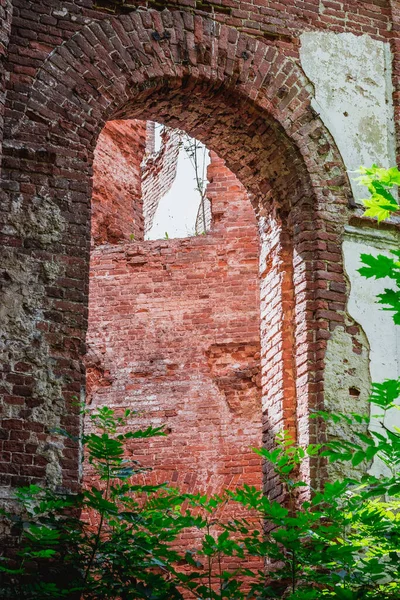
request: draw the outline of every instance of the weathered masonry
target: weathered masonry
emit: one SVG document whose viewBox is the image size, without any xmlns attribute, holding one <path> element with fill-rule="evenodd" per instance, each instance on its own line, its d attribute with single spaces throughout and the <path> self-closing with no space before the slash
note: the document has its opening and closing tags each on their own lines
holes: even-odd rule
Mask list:
<svg viewBox="0 0 400 600">
<path fill-rule="evenodd" d="M 258 276 L 259 246 L 255 215 L 244 187 L 213 152 L 208 172 L 207 196 L 211 202 L 212 224 L 209 233 L 180 239 L 143 241 L 144 232 L 153 212 L 143 208 L 144 219 L 139 220 L 132 210 L 130 222 L 125 213 L 110 205 L 110 198 L 142 197 L 144 182 L 145 192 L 143 202 L 151 198 L 159 199 L 159 183 L 170 181 L 176 169 L 175 149 L 180 144 L 175 132 L 165 131 L 163 144 L 157 155 L 147 154 L 142 134 L 134 140 L 131 132 L 140 131 L 151 144 L 150 127 L 141 121 L 123 121 L 106 126 L 99 138 L 95 160 L 89 294 L 89 321 L 85 362 L 87 377 L 87 402 L 90 407 L 111 406 L 119 410 L 129 408 L 136 411 L 133 421 L 144 427 L 150 424 L 165 425 L 169 433 L 166 438 L 158 438 L 144 444 L 132 443 L 132 451 L 155 470 L 146 477 L 173 482 L 182 489 L 215 493 L 242 483 L 262 486 L 261 460 L 251 451 L 262 444 L 261 412 L 259 302 Z M 103 223 L 112 224 L 112 242 L 95 241 Z M 116 183 L 113 177 L 115 160 L 119 166 Z M 130 177 L 124 177 L 127 162 L 130 167 Z M 117 230 L 121 232 L 117 244 L 115 239 Z M 127 135 L 119 138 L 124 127 Z M 149 168 L 156 177 L 149 177 Z M 85 469 L 84 478 L 91 476 Z M 119 187 L 111 190 L 110 183 Z"/>
<path fill-rule="evenodd" d="M 77 435 L 82 429 L 74 398 L 85 399 L 86 375 L 104 399 L 119 380 L 124 402 L 140 391 L 140 401 L 166 417 L 175 421 L 171 439 L 193 457 L 193 467 L 212 459 L 213 441 L 236 418 L 237 434 L 226 437 L 226 478 L 256 478 L 259 465 L 251 465 L 247 448 L 258 440 L 270 445 L 276 432 L 286 427 L 301 443 L 321 439 L 325 433 L 309 412 L 322 407 L 364 407 L 369 374 L 394 377 L 399 373 L 399 341 L 388 320 L 383 327 L 373 305 L 374 293 L 362 294 L 357 276 L 358 254 L 363 251 L 387 251 L 399 242 L 396 224 L 378 229 L 363 218 L 352 173 L 361 163 L 394 164 L 397 156 L 400 91 L 400 7 L 391 0 L 296 0 L 212 1 L 130 2 L 79 0 L 0 0 L 0 57 L 1 245 L 0 275 L 1 369 L 1 496 L 8 499 L 14 487 L 30 481 L 74 489 L 80 484 L 79 445 L 67 440 L 61 443 L 51 430 L 60 426 Z M 129 135 L 145 152 L 147 120 L 188 132 L 216 153 L 210 180 L 214 223 L 207 237 L 151 242 L 129 239 L 133 225 L 141 233 L 154 208 L 147 189 L 164 183 L 149 163 L 148 188 L 143 180 L 140 194 L 128 185 L 136 164 L 129 157 Z M 109 341 L 118 338 L 110 318 L 103 352 L 86 352 L 91 226 L 93 235 L 90 319 L 101 325 L 104 298 L 121 311 L 121 299 L 107 278 L 112 264 L 120 264 L 119 281 L 130 316 L 139 303 L 141 311 L 128 325 L 136 327 L 133 369 L 116 345 L 111 357 Z M 96 204 L 96 158 L 100 133 L 108 128 L 115 151 L 124 154 L 128 163 L 100 195 L 109 205 Z M 168 336 L 159 321 L 163 353 L 150 359 L 151 332 L 160 298 L 169 302 L 168 317 L 175 313 L 179 343 L 173 360 L 167 353 Z M 323 475 L 321 466 L 310 460 L 305 475 L 317 482 Z M 191 310 L 186 326 L 177 302 L 179 285 L 186 290 L 180 298 Z M 195 440 L 188 425 L 199 422 L 210 435 Z M 164 470 L 190 473 L 188 459 L 184 466 L 164 462 Z M 268 472 L 264 475 L 265 491 L 280 496 Z M 156 400 L 167 386 L 169 395 L 168 408 Z M 392 349 L 382 374 L 382 347 Z M 233 189 L 217 188 L 221 177 L 231 181 Z M 200 384 L 194 397 L 191 382 L 197 372 Z M 201 336 L 192 335 L 195 316 L 199 330 L 205 324 Z M 218 323 L 218 334 L 212 335 L 209 324 Z M 258 273 L 254 268 L 255 252 L 259 254 Z M 179 389 L 174 406 L 173 381 Z"/>
</svg>

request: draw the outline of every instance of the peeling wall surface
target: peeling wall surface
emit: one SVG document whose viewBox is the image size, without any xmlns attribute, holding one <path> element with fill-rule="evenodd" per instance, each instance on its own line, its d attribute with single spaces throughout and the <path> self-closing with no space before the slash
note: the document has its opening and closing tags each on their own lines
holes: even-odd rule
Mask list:
<svg viewBox="0 0 400 600">
<path fill-rule="evenodd" d="M 359 199 L 365 197 L 365 190 L 354 182 L 354 173 L 361 165 L 370 166 L 374 163 L 387 167 L 395 164 L 395 145 L 391 56 L 390 47 L 388 43 L 375 40 L 368 35 L 358 36 L 348 33 L 306 32 L 301 35 L 301 46 L 300 55 L 302 67 L 314 87 L 314 95 L 313 106 L 319 114 L 335 140 L 350 176 L 354 198 Z"/>
<path fill-rule="evenodd" d="M 386 167 L 396 165 L 392 75 L 392 57 L 388 43 L 376 40 L 368 35 L 356 36 L 351 33 L 306 32 L 301 35 L 300 59 L 304 70 L 314 87 L 313 108 L 317 110 L 335 140 L 347 168 L 355 201 L 368 197 L 368 192 L 356 183 L 357 171 L 361 165 L 370 166 L 374 163 Z M 400 328 L 394 326 L 390 313 L 381 311 L 374 298 L 389 282 L 362 279 L 358 272 L 361 253 L 389 254 L 390 248 L 399 247 L 400 238 L 396 234 L 366 226 L 358 228 L 347 226 L 343 250 L 350 295 L 344 324 L 334 329 L 327 344 L 325 378 L 325 403 L 329 410 L 348 413 L 355 412 L 366 414 L 371 410 L 368 401 L 371 382 L 399 376 Z M 329 436 L 353 438 L 352 428 L 343 424 L 338 425 L 328 424 Z M 383 467 L 374 463 L 373 469 L 377 472 Z M 394 414 L 387 417 L 393 423 Z M 338 468 L 334 466 L 329 468 L 333 472 Z"/>
<path fill-rule="evenodd" d="M 386 379 L 394 379 L 400 377 L 400 327 L 393 324 L 392 312 L 383 310 L 382 306 L 377 303 L 376 296 L 383 292 L 385 288 L 393 288 L 394 282 L 388 278 L 377 280 L 373 278 L 366 280 L 357 271 L 362 265 L 359 255 L 366 254 L 391 256 L 390 249 L 400 249 L 400 234 L 384 229 L 380 230 L 366 227 L 357 227 L 347 226 L 343 247 L 345 260 L 345 266 L 350 282 L 351 288 L 348 306 L 349 313 L 362 327 L 368 340 L 370 351 L 370 373 L 372 382 L 381 382 Z M 400 427 L 400 411 L 395 410 L 388 412 L 385 424 L 391 427 L 395 425 Z M 373 468 L 376 473 L 382 469 L 382 465 L 374 464 Z M 371 426 L 380 428 L 378 421 L 373 419 Z M 372 406 L 371 412 L 372 416 L 376 411 Z"/>
<path fill-rule="evenodd" d="M 348 317 L 346 326 L 335 328 L 327 344 L 326 361 L 326 382 L 325 407 L 329 412 L 348 414 L 354 413 L 363 414 L 369 414 L 370 409 L 368 400 L 370 389 L 369 356 L 367 338 L 360 329 Z M 368 428 L 364 425 L 354 426 L 343 421 L 339 423 L 327 422 L 327 434 L 332 439 L 347 439 L 355 443 L 359 441 L 355 433 L 355 428 L 360 432 L 366 433 Z M 349 463 L 332 463 L 328 468 L 331 477 L 343 476 L 354 476 L 358 472 L 366 469 L 366 465 L 362 464 L 354 470 Z"/>
</svg>

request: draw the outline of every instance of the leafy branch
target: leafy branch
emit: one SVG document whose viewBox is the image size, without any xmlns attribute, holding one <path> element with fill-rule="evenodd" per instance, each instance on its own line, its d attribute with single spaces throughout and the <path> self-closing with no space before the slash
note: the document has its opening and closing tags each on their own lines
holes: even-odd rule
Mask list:
<svg viewBox="0 0 400 600">
<path fill-rule="evenodd" d="M 182 142 L 184 150 L 187 155 L 194 170 L 196 186 L 195 188 L 200 197 L 200 208 L 202 221 L 203 235 L 207 230 L 206 207 L 205 208 L 207 186 L 206 171 L 206 156 L 207 150 L 206 146 L 194 138 L 192 138 L 182 131 Z"/>
</svg>

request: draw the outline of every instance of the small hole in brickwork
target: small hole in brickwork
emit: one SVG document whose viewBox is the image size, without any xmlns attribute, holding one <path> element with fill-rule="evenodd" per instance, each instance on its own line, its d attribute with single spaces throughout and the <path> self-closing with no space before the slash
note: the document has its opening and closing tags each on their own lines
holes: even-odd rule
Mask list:
<svg viewBox="0 0 400 600">
<path fill-rule="evenodd" d="M 354 387 L 350 387 L 349 390 L 349 394 L 351 397 L 355 397 L 355 398 L 360 396 L 360 390 Z"/>
</svg>

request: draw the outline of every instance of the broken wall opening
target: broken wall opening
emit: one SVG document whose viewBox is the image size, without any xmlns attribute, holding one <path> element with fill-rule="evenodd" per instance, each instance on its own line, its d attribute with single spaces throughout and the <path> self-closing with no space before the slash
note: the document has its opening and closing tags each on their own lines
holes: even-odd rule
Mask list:
<svg viewBox="0 0 400 600">
<path fill-rule="evenodd" d="M 148 122 L 147 126 L 148 140 L 145 157 L 142 166 L 142 186 L 145 220 L 145 230 L 144 235 L 147 240 L 182 238 L 205 234 L 210 230 L 212 221 L 211 204 L 207 194 L 207 168 L 211 161 L 210 152 L 206 146 L 183 131 L 173 129 L 158 123 Z"/>
<path fill-rule="evenodd" d="M 215 152 L 211 152 L 207 173 L 206 196 L 210 203 L 212 227 L 208 234 L 174 239 L 145 240 L 146 198 L 151 196 L 148 173 L 143 168 L 150 159 L 154 163 L 174 136 L 170 129 L 157 153 L 147 148 L 154 148 L 154 127 L 144 122 L 128 120 L 108 123 L 103 131 L 113 142 L 102 147 L 104 135 L 100 135 L 95 155 L 89 297 L 89 323 L 87 335 L 86 378 L 88 405 L 94 409 L 105 405 L 119 411 L 128 408 L 137 412 L 132 418 L 132 426 L 165 425 L 168 437 L 148 440 L 144 443 L 132 442 L 131 449 L 143 464 L 154 469 L 147 477 L 146 482 L 169 482 L 188 492 L 218 493 L 244 483 L 262 488 L 262 461 L 251 449 L 262 445 L 259 269 L 259 241 L 255 214 L 246 190 Z M 119 238 L 109 237 L 99 244 L 97 215 L 103 220 L 108 209 L 110 224 L 122 219 Z M 154 177 L 155 195 L 158 199 L 164 172 L 168 188 L 175 165 L 168 159 Z M 124 157 L 122 178 L 114 168 L 107 172 L 104 149 Z M 128 218 L 137 233 L 133 236 L 126 225 Z M 91 470 L 85 469 L 84 479 L 90 483 Z M 116 165 L 115 155 L 107 157 L 111 166 Z M 127 200 L 128 206 L 118 214 L 119 206 Z M 119 138 L 125 126 L 128 133 L 125 139 Z M 139 208 L 144 212 L 144 218 L 138 218 Z M 102 213 L 95 207 L 104 204 Z"/>
<path fill-rule="evenodd" d="M 101 132 L 95 149 L 94 172 L 94 185 L 92 199 L 92 221 L 91 232 L 92 244 L 115 243 L 125 240 L 146 240 L 182 238 L 205 234 L 211 227 L 211 205 L 207 192 L 207 168 L 211 161 L 210 152 L 206 146 L 183 131 L 171 128 L 152 121 L 125 120 L 108 122 Z"/>
</svg>

